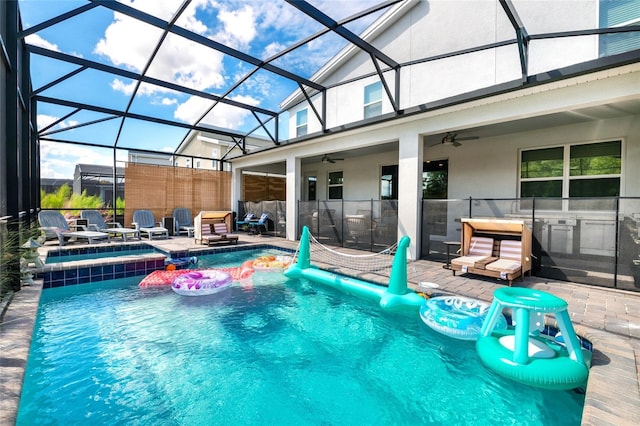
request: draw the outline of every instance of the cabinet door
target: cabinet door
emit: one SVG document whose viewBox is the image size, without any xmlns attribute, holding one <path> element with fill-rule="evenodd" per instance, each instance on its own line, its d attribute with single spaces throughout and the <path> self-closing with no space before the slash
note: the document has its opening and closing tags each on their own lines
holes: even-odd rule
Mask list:
<svg viewBox="0 0 640 426">
<path fill-rule="evenodd" d="M 580 237 L 580 253 L 613 257 L 615 254 L 615 221 L 593 220 L 581 220 Z"/>
</svg>

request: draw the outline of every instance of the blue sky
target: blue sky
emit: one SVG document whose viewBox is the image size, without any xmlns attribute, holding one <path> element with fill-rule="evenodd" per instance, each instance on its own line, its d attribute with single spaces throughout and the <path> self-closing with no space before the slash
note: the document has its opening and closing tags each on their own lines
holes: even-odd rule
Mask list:
<svg viewBox="0 0 640 426">
<path fill-rule="evenodd" d="M 322 29 L 320 25 L 285 2 L 273 0 L 193 0 L 177 22 L 179 26 L 257 58 L 266 59 L 296 42 Z M 161 35 L 161 30 L 100 6 L 27 37 L 26 43 L 138 73 L 143 71 Z M 225 93 L 236 81 L 254 68 L 251 64 L 198 45 L 174 34 L 168 35 L 145 75 L 217 95 Z M 121 120 L 116 118 L 93 125 L 64 130 L 75 125 L 108 118 L 107 114 L 84 111 L 66 119 L 51 129 L 59 131 L 50 137 L 111 146 L 118 137 L 118 146 L 168 151 L 174 150 L 188 131 L 182 129 L 130 120 L 120 129 Z M 40 95 L 117 109 L 124 109 L 130 101 L 136 81 L 95 70 L 86 70 L 44 91 Z M 144 84 L 138 90 L 130 108 L 131 112 L 187 123 L 195 123 L 212 104 L 211 100 Z M 111 165 L 111 150 L 47 143 L 42 143 L 41 177 L 70 178 L 76 162 Z M 243 103 L 277 111 L 282 100 L 297 88 L 297 84 L 261 69 L 248 81 L 230 94 L 229 98 Z M 308 78 L 346 44 L 342 39 L 330 33 L 276 60 L 272 64 Z M 88 3 L 84 0 L 20 0 L 22 22 L 25 29 Z M 257 121 L 248 111 L 219 103 L 201 123 L 241 131 L 247 131 L 257 126 Z M 31 55 L 31 72 L 34 90 L 78 68 L 78 66 L 39 55 Z M 371 0 L 317 0 L 309 3 L 338 21 L 380 2 Z M 183 0 L 120 0 L 125 4 L 166 21 L 171 19 Z M 72 112 L 72 108 L 44 103 L 38 103 L 38 125 L 40 129 Z M 358 35 L 373 21 L 371 17 L 346 26 Z M 126 150 L 120 150 L 117 157 L 126 159 Z"/>
</svg>

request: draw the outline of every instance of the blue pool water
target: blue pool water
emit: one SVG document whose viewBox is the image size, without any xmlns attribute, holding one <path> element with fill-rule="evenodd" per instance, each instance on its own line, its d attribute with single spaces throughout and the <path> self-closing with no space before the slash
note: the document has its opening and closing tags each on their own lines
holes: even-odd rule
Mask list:
<svg viewBox="0 0 640 426">
<path fill-rule="evenodd" d="M 388 313 L 373 304 L 306 281 L 288 280 L 278 273 L 258 272 L 249 283 L 235 283 L 230 289 L 216 295 L 200 297 L 181 297 L 168 288 L 138 289 L 139 277 L 43 290 L 18 416 L 17 425 L 52 424 L 236 425 L 262 424 L 271 425 L 395 425 L 408 424 L 579 425 L 584 396 L 571 392 L 549 392 L 519 385 L 497 376 L 481 366 L 472 342 L 454 340 L 436 333 L 423 324 L 416 312 Z M 199 262 L 211 262 L 220 267 L 236 265 L 256 253 L 236 253 L 201 257 Z"/>
</svg>

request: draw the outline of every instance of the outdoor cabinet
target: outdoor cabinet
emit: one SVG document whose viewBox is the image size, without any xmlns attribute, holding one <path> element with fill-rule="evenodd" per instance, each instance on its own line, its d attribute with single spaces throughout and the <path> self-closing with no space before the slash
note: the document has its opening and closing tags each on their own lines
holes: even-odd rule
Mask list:
<svg viewBox="0 0 640 426">
<path fill-rule="evenodd" d="M 174 218 L 172 217 L 162 217 L 162 223 L 161 221 L 162 226 L 168 230 L 168 234 L 171 236 L 175 235 L 175 229 Z"/>
</svg>

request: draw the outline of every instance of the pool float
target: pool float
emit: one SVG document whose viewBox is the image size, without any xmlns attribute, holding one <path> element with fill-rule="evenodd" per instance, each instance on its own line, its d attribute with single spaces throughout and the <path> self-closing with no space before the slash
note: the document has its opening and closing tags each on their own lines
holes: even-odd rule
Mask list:
<svg viewBox="0 0 640 426">
<path fill-rule="evenodd" d="M 170 286 L 176 278 L 193 270 L 184 269 L 182 270 L 158 270 L 154 271 L 145 277 L 139 284 L 139 288 Z M 251 278 L 254 272 L 251 260 L 245 262 L 239 267 L 206 269 L 202 269 L 199 271 L 221 271 L 229 274 L 234 281 L 243 281 Z"/>
<path fill-rule="evenodd" d="M 252 261 L 252 266 L 255 270 L 259 271 L 282 272 L 291 264 L 292 260 L 291 256 L 261 256 Z"/>
<path fill-rule="evenodd" d="M 425 305 L 421 307 L 419 314 L 424 323 L 432 329 L 449 337 L 464 340 L 476 340 L 480 333 L 482 325 L 488 313 L 490 304 L 480 300 L 458 296 L 439 296 L 428 299 Z M 506 329 L 507 323 L 505 318 L 501 315 L 496 326 L 497 328 Z"/>
<path fill-rule="evenodd" d="M 191 270 L 177 277 L 173 282 L 171 286 L 172 290 L 176 293 L 185 296 L 198 296 L 214 294 L 226 289 L 232 284 L 233 280 L 232 276 L 226 272 L 218 270 Z"/>
<path fill-rule="evenodd" d="M 173 258 L 165 260 L 165 269 L 169 271 L 179 269 L 183 269 L 191 265 L 196 265 L 198 261 L 197 257 L 191 256 L 192 257 Z"/>
<path fill-rule="evenodd" d="M 486 366 L 502 376 L 523 384 L 550 390 L 569 390 L 584 386 L 587 381 L 592 352 L 583 348 L 573 328 L 567 309 L 567 302 L 557 296 L 541 291 L 525 288 L 502 288 L 494 291 L 494 299 L 476 344 L 476 349 L 481 360 Z M 551 337 L 539 333 L 544 327 L 544 313 L 554 314 L 562 336 L 562 343 Z M 511 308 L 516 325 L 506 330 L 495 330 L 495 319 L 504 308 Z"/>
</svg>

